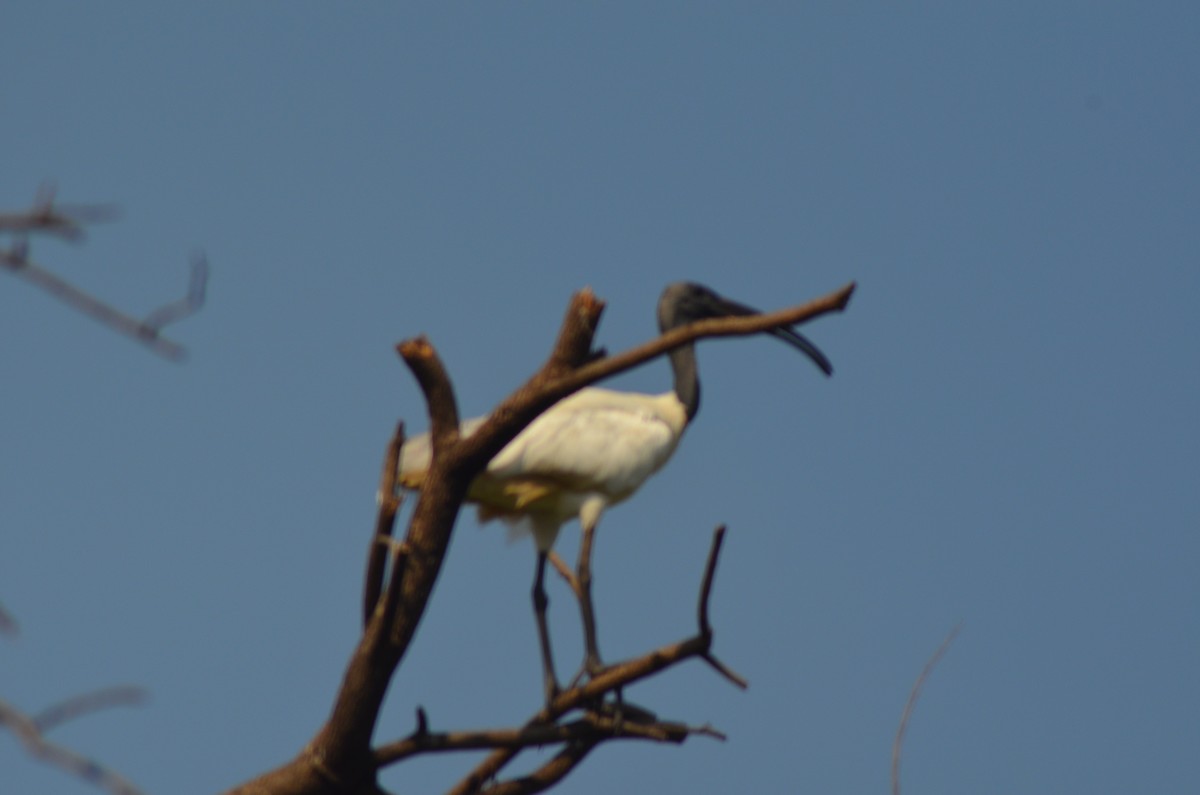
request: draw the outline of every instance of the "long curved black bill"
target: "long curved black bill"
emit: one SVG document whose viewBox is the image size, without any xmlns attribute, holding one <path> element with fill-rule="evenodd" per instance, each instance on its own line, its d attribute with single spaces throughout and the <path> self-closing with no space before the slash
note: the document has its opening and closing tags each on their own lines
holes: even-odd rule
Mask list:
<svg viewBox="0 0 1200 795">
<path fill-rule="evenodd" d="M 770 330 L 768 333 L 802 351 L 828 376 L 832 375 L 833 369 L 831 362 L 812 342 L 792 328 L 786 326 Z"/>
<path fill-rule="evenodd" d="M 831 362 L 812 342 L 789 326 L 782 326 L 765 332 L 796 348 L 807 355 L 823 372 L 827 376 L 832 375 L 833 369 Z M 760 311 L 747 306 L 725 298 L 720 298 L 720 313 L 732 316 L 741 316 L 762 315 Z"/>
</svg>

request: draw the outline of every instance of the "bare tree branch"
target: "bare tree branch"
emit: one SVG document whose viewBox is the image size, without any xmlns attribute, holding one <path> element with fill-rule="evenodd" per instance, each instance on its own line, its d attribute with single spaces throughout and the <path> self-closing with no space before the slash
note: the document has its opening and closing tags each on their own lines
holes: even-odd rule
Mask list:
<svg viewBox="0 0 1200 795">
<path fill-rule="evenodd" d="M 136 686 L 123 685 L 104 688 L 68 699 L 38 713 L 32 717 L 32 721 L 40 732 L 44 733 L 59 725 L 87 714 L 117 706 L 134 706 L 144 704 L 149 696 L 144 689 Z"/>
<path fill-rule="evenodd" d="M 379 507 L 376 524 L 368 555 L 368 566 L 364 581 L 363 621 L 366 626 L 375 610 L 382 592 L 387 555 L 386 548 L 393 536 L 395 520 L 401 501 L 397 486 L 399 463 L 399 453 L 404 441 L 404 424 L 399 422 L 388 447 L 385 456 L 377 500 Z"/>
<path fill-rule="evenodd" d="M 578 581 L 574 573 L 556 551 L 551 550 L 548 554 L 548 560 L 560 576 L 577 597 L 581 596 Z"/>
<path fill-rule="evenodd" d="M 543 791 L 555 785 L 570 772 L 599 744 L 600 740 L 579 740 L 568 744 L 553 758 L 532 773 L 521 778 L 499 783 L 488 788 L 489 795 L 526 795 Z"/>
<path fill-rule="evenodd" d="M 420 754 L 501 748 L 520 749 L 584 740 L 637 739 L 678 744 L 693 735 L 721 736 L 710 727 L 691 727 L 680 723 L 655 721 L 646 723 L 589 713 L 584 717 L 566 724 L 538 724 L 515 728 L 440 733 L 416 732 L 408 738 L 383 745 L 376 749 L 374 756 L 377 765 L 383 767 Z"/>
<path fill-rule="evenodd" d="M 203 252 L 196 252 L 192 257 L 188 291 L 183 298 L 165 305 L 151 312 L 140 324 L 147 334 L 156 337 L 164 326 L 177 322 L 196 313 L 203 305 L 206 297 L 208 274 L 209 270 L 207 260 Z"/>
<path fill-rule="evenodd" d="M 139 342 L 165 358 L 180 362 L 186 355 L 186 349 L 161 335 L 162 329 L 197 312 L 204 303 L 208 276 L 207 260 L 201 252 L 192 257 L 189 287 L 185 297 L 156 309 L 140 320 L 81 289 L 31 260 L 29 237 L 34 234 L 50 235 L 74 242 L 82 240 L 84 233 L 82 223 L 104 217 L 102 207 L 81 208 L 70 214 L 54 207 L 51 194 L 36 203 L 33 209 L 24 213 L 0 213 L 0 231 L 15 235 L 14 243 L 6 248 L 0 246 L 0 267 L 33 284 L 77 310 L 114 330 Z"/>
<path fill-rule="evenodd" d="M 712 630 L 710 625 L 708 609 L 717 562 L 726 530 L 724 524 L 716 527 L 705 570 L 701 592 L 698 602 L 698 622 L 700 634 L 711 638 Z M 723 663 L 710 651 L 704 651 L 701 656 L 707 664 L 732 683 L 742 689 L 748 689 L 749 682 Z"/>
<path fill-rule="evenodd" d="M 54 205 L 54 187 L 45 184 L 39 191 L 31 210 L 19 213 L 0 213 L 0 232 L 26 234 L 36 233 L 54 237 L 71 242 L 80 242 L 85 236 L 84 224 L 113 220 L 118 214 L 115 206 L 108 204 L 82 205 Z"/>
<path fill-rule="evenodd" d="M 948 650 L 963 627 L 960 621 L 947 635 L 939 646 L 926 662 L 921 672 L 913 685 L 902 713 L 893 744 L 892 751 L 891 782 L 893 795 L 900 795 L 900 769 L 904 739 L 908 724 L 924 685 L 932 674 L 934 669 Z"/>
<path fill-rule="evenodd" d="M 114 706 L 141 703 L 144 699 L 144 692 L 137 688 L 117 687 L 81 695 L 45 710 L 35 717 L 30 717 L 5 702 L 0 701 L 0 725 L 5 725 L 19 738 L 30 755 L 116 795 L 142 795 L 140 790 L 123 776 L 76 752 L 47 740 L 44 735 L 47 730 L 84 714 Z"/>
<path fill-rule="evenodd" d="M 413 373 L 425 395 L 430 417 L 431 435 L 434 441 L 434 459 L 438 448 L 458 439 L 459 416 L 454 391 L 444 367 L 429 341 L 424 336 L 400 343 L 397 347 L 398 352 Z"/>
</svg>

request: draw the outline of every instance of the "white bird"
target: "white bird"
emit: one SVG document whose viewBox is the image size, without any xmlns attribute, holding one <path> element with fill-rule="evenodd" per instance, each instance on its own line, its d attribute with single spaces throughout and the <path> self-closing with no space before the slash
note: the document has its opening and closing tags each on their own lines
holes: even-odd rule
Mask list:
<svg viewBox="0 0 1200 795">
<path fill-rule="evenodd" d="M 557 693 L 545 616 L 547 603 L 543 583 L 546 560 L 562 526 L 578 516 L 585 536 L 590 536 L 604 510 L 627 499 L 671 458 L 687 425 L 698 412 L 700 393 L 694 345 L 690 342 L 669 353 L 674 376 L 674 390 L 656 396 L 588 387 L 568 396 L 540 415 L 493 458 L 484 471 L 473 480 L 466 499 L 477 504 L 481 521 L 500 518 L 518 530 L 531 531 L 538 553 L 533 596 L 548 701 Z M 756 315 L 760 312 L 720 296 L 705 286 L 684 282 L 667 286 L 658 304 L 658 319 L 662 333 L 707 318 Z M 400 484 L 406 489 L 419 490 L 431 461 L 431 443 L 427 432 L 405 443 L 400 454 Z M 590 595 L 590 572 L 581 571 L 579 586 L 586 647 L 585 668 L 591 674 L 601 669 Z M 830 362 L 810 341 L 786 325 L 766 332 L 796 347 L 810 357 L 827 376 L 833 372 Z M 464 420 L 459 431 L 464 437 L 474 432 L 486 418 Z"/>
</svg>

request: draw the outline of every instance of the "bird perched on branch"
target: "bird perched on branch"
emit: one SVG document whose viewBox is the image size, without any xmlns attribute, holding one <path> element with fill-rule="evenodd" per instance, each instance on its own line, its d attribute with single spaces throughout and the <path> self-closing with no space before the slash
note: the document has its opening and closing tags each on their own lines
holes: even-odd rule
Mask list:
<svg viewBox="0 0 1200 795">
<path fill-rule="evenodd" d="M 694 344 L 689 342 L 668 353 L 674 376 L 674 390 L 656 396 L 586 387 L 558 402 L 535 419 L 492 459 L 471 485 L 466 499 L 477 504 L 481 522 L 498 518 L 533 535 L 538 554 L 533 596 L 548 701 L 557 693 L 545 615 L 547 603 L 543 585 L 547 557 L 563 524 L 578 517 L 589 549 L 592 534 L 604 510 L 631 497 L 645 481 L 669 460 L 689 422 L 696 416 L 701 398 Z M 662 333 L 703 319 L 761 314 L 756 310 L 730 300 L 701 285 L 684 282 L 667 286 L 658 304 L 658 321 Z M 400 450 L 400 486 L 412 490 L 420 489 L 431 460 L 431 442 L 428 433 L 410 439 Z M 591 674 L 601 669 L 590 592 L 590 571 L 583 554 L 577 580 L 586 644 L 585 669 Z M 833 372 L 830 362 L 810 341 L 786 325 L 766 332 L 804 352 L 827 376 Z M 474 432 L 486 418 L 464 420 L 459 431 L 464 437 Z"/>
</svg>

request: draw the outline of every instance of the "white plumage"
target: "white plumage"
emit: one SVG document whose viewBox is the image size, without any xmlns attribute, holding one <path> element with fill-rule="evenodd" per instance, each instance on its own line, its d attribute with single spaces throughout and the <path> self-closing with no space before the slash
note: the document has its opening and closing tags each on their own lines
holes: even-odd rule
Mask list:
<svg viewBox="0 0 1200 795">
<path fill-rule="evenodd" d="M 485 471 L 472 483 L 468 499 L 477 504 L 481 522 L 500 517 L 518 531 L 532 532 L 539 551 L 546 552 L 553 546 L 562 525 L 578 516 L 583 526 L 594 527 L 604 509 L 627 499 L 671 458 L 688 420 L 685 408 L 674 392 L 651 396 L 588 387 L 566 398 L 538 417 L 494 457 Z M 401 483 L 408 488 L 418 488 L 431 459 L 429 434 L 422 434 L 403 446 L 400 462 Z M 486 418 L 465 420 L 459 432 L 470 436 Z"/>
</svg>

